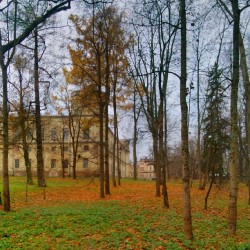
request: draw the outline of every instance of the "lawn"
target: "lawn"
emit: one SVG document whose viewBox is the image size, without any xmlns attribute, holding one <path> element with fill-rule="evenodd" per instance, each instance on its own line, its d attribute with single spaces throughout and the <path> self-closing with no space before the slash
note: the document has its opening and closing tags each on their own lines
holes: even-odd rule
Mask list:
<svg viewBox="0 0 250 250">
<path fill-rule="evenodd" d="M 77 180 L 67 179 L 47 179 L 47 186 L 45 190 L 36 186 L 28 186 L 26 195 L 25 178 L 10 177 L 12 205 L 12 211 L 7 213 L 0 211 L 1 218 L 0 227 L 0 249 L 126 249 L 250 249 L 250 207 L 247 203 L 247 189 L 245 185 L 240 185 L 238 205 L 238 228 L 236 237 L 228 237 L 227 229 L 228 185 L 224 184 L 220 189 L 214 187 L 209 200 L 207 212 L 203 208 L 205 192 L 197 189 L 195 184 L 191 190 L 192 200 L 193 230 L 195 238 L 193 242 L 185 240 L 182 230 L 182 182 L 169 182 L 168 188 L 171 209 L 164 209 L 162 199 L 154 196 L 154 181 L 144 181 L 122 180 L 122 186 L 115 188 L 111 188 L 111 194 L 104 199 L 99 199 L 99 190 L 98 179 L 90 183 L 90 179 L 81 179 Z"/>
</svg>

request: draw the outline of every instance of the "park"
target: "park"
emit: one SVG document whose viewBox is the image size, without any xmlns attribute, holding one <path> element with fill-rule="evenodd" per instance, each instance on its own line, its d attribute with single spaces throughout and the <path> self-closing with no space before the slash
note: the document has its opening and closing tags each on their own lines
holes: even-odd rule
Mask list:
<svg viewBox="0 0 250 250">
<path fill-rule="evenodd" d="M 182 199 L 182 181 L 170 181 L 168 185 L 170 208 L 166 210 L 161 197 L 155 197 L 155 182 L 142 180 L 122 179 L 121 186 L 111 189 L 111 194 L 103 199 L 99 198 L 99 179 L 86 178 L 74 180 L 70 178 L 47 178 L 47 187 L 44 189 L 35 185 L 26 187 L 24 177 L 10 177 L 10 188 L 12 196 L 12 211 L 8 213 L 1 211 L 0 234 L 1 238 L 0 249 L 127 249 L 250 249 L 250 209 L 247 203 L 247 186 L 242 184 L 239 186 L 238 209 L 238 222 L 237 235 L 233 237 L 228 236 L 227 227 L 228 184 L 224 183 L 220 188 L 214 186 L 208 204 L 208 210 L 204 210 L 204 199 L 206 192 L 197 189 L 195 182 L 191 190 L 191 197 L 194 237 L 193 241 L 185 239 L 183 232 L 182 212 L 183 208 Z"/>
</svg>

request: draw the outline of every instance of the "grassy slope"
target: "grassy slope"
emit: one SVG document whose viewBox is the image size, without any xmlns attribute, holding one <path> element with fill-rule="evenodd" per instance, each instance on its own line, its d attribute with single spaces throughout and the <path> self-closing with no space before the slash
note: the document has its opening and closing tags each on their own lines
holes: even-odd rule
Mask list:
<svg viewBox="0 0 250 250">
<path fill-rule="evenodd" d="M 240 187 L 238 233 L 237 237 L 231 238 L 227 236 L 227 213 L 228 193 L 226 184 L 221 190 L 214 188 L 210 198 L 208 211 L 203 211 L 204 192 L 198 191 L 196 187 L 192 188 L 193 223 L 195 239 L 192 243 L 184 239 L 182 231 L 182 183 L 174 182 L 169 183 L 169 192 L 171 208 L 167 210 L 163 207 L 161 199 L 154 197 L 154 182 L 124 180 L 121 187 L 111 190 L 112 195 L 101 200 L 98 193 L 99 189 L 97 180 L 87 186 L 89 180 L 53 179 L 47 179 L 46 200 L 43 199 L 43 189 L 33 186 L 28 188 L 28 202 L 25 204 L 25 178 L 11 178 L 12 212 L 8 213 L 0 212 L 1 217 L 0 226 L 0 249 L 126 249 L 250 249 L 250 209 L 246 202 L 247 193 L 245 185 Z"/>
</svg>

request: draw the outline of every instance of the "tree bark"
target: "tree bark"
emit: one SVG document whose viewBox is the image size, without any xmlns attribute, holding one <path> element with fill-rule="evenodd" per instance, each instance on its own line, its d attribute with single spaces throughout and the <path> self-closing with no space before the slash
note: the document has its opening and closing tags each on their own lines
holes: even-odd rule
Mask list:
<svg viewBox="0 0 250 250">
<path fill-rule="evenodd" d="M 106 103 L 105 106 L 105 193 L 108 195 L 110 195 L 110 189 L 109 172 L 109 126 L 108 109 L 108 104 Z M 106 97 L 106 101 L 107 103 L 107 99 L 109 99 L 109 97 Z M 107 93 L 106 94 L 107 96 Z"/>
<path fill-rule="evenodd" d="M 115 90 L 116 88 L 114 87 L 113 101 L 114 117 L 114 133 L 113 150 L 112 167 L 112 179 L 113 187 L 116 187 L 116 179 L 115 175 L 116 171 L 116 159 L 118 158 L 117 151 L 117 119 L 116 102 L 116 97 Z"/>
<path fill-rule="evenodd" d="M 234 20 L 233 27 L 233 70 L 231 92 L 231 109 L 230 107 L 231 115 L 231 130 L 230 153 L 230 186 L 229 203 L 228 226 L 228 230 L 230 235 L 236 235 L 237 211 L 238 184 L 238 173 L 237 169 L 238 159 L 238 115 L 237 105 L 238 99 L 238 94 L 239 72 L 239 45 L 240 27 L 239 29 L 240 21 L 240 13 L 238 5 L 238 0 L 233 0 L 235 1 L 231 1 L 232 5 L 233 15 L 233 22 Z"/>
<path fill-rule="evenodd" d="M 34 31 L 34 37 L 35 41 L 34 48 L 34 71 L 35 91 L 35 115 L 36 135 L 37 155 L 37 170 L 38 186 L 42 187 L 46 186 L 46 184 L 44 174 L 44 165 L 43 152 L 42 131 L 41 115 L 40 110 L 40 104 L 39 83 L 39 74 L 38 69 L 39 71 L 38 63 L 39 65 L 38 50 L 38 32 L 36 28 Z"/>
<path fill-rule="evenodd" d="M 105 76 L 105 84 L 106 88 L 105 99 L 105 106 L 104 110 L 105 114 L 105 193 L 108 195 L 110 195 L 110 190 L 109 171 L 109 115 L 108 110 L 110 98 L 110 68 L 109 57 L 110 55 L 109 50 L 109 46 L 108 41 L 105 42 L 107 42 L 105 50 L 105 59 L 106 63 Z"/>
<path fill-rule="evenodd" d="M 160 187 L 161 185 L 161 173 L 159 152 L 159 147 L 158 134 L 156 133 L 152 133 L 153 137 L 153 145 L 154 161 L 154 165 L 156 177 L 156 197 L 160 197 L 161 195 Z"/>
<path fill-rule="evenodd" d="M 118 127 L 118 125 L 116 129 L 117 131 L 117 170 L 118 174 L 117 172 L 118 180 L 118 186 L 122 185 L 121 184 L 121 165 L 120 167 L 121 163 L 121 149 L 119 143 Z"/>
<path fill-rule="evenodd" d="M 188 113 L 186 99 L 186 91 L 187 69 L 187 48 L 186 25 L 186 4 L 185 0 L 180 0 L 180 7 L 181 29 L 181 69 L 180 90 L 180 94 L 181 116 L 181 129 L 182 151 L 183 178 L 183 206 L 184 228 L 184 233 L 186 238 L 193 241 L 192 223 L 191 210 L 190 187 L 190 179 L 189 158 L 188 135 Z"/>
<path fill-rule="evenodd" d="M 0 32 L 0 61 L 2 73 L 3 102 L 2 106 L 3 126 L 3 156 L 2 160 L 3 176 L 3 189 L 4 207 L 4 211 L 6 212 L 10 211 L 10 200 L 9 183 L 8 162 L 9 141 L 8 128 L 8 87 L 7 68 L 4 62 L 4 56 L 2 44 L 2 37 Z"/>
<path fill-rule="evenodd" d="M 246 99 L 245 113 L 246 115 L 246 130 L 247 150 L 247 156 L 246 158 L 248 170 L 247 172 L 248 178 L 247 183 L 248 181 L 248 203 L 250 206 L 250 82 L 249 78 L 248 67 L 246 57 L 246 53 L 243 40 L 241 33 L 240 34 L 239 46 L 240 52 L 240 65 L 242 73 L 242 76 L 244 84 Z"/>
<path fill-rule="evenodd" d="M 133 119 L 134 123 L 133 140 L 133 179 L 136 180 L 137 180 L 137 147 L 137 142 L 138 138 L 137 133 L 137 125 L 136 108 L 136 93 L 134 89 L 133 98 Z"/>
<path fill-rule="evenodd" d="M 202 177 L 201 160 L 201 131 L 200 106 L 200 61 L 198 49 L 200 48 L 197 48 L 197 86 L 197 127 L 198 125 L 197 132 L 197 143 L 196 158 L 198 170 L 199 184 L 199 189 L 203 188 L 202 187 Z"/>
<path fill-rule="evenodd" d="M 163 128 L 164 124 L 163 123 L 164 119 L 163 118 L 163 113 L 162 115 L 162 122 L 159 131 L 159 142 L 160 162 L 160 167 L 162 170 L 162 186 L 163 202 L 165 207 L 168 208 L 170 207 L 169 203 L 167 186 L 166 179 L 166 161 L 167 161 L 165 152 L 164 141 L 164 132 Z"/>
</svg>

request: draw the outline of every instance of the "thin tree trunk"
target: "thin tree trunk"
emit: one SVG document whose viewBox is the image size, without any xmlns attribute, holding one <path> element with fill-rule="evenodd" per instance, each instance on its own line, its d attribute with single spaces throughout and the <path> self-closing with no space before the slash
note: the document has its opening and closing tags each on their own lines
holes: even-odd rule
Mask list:
<svg viewBox="0 0 250 250">
<path fill-rule="evenodd" d="M 120 164 L 121 166 L 121 149 L 119 145 L 119 139 L 118 130 L 118 126 L 117 128 L 117 164 L 118 180 L 118 186 L 122 185 L 121 184 L 121 171 L 120 166 L 121 168 Z"/>
<path fill-rule="evenodd" d="M 159 159 L 159 148 L 158 137 L 157 133 L 153 133 L 153 147 L 154 159 L 154 163 L 156 178 L 156 197 L 160 197 L 161 195 L 160 187 L 161 183 L 161 175 L 160 173 L 161 171 Z"/>
<path fill-rule="evenodd" d="M 201 160 L 201 139 L 201 129 L 200 112 L 200 62 L 198 52 L 197 50 L 197 64 L 198 62 L 197 71 L 197 124 L 198 128 L 197 131 L 197 143 L 196 160 L 198 169 L 199 185 L 199 189 L 201 189 L 202 185 L 202 177 Z"/>
<path fill-rule="evenodd" d="M 190 184 L 190 178 L 189 159 L 188 136 L 188 113 L 186 99 L 186 91 L 187 69 L 187 43 L 186 38 L 187 40 L 186 33 L 186 4 L 185 0 L 180 0 L 180 6 L 181 28 L 181 69 L 180 92 L 181 117 L 181 129 L 182 151 L 183 178 L 183 205 L 184 233 L 186 238 L 193 241 L 192 222 L 191 211 Z"/>
<path fill-rule="evenodd" d="M 62 176 L 62 178 L 65 178 L 64 165 L 64 154 L 65 144 L 64 140 L 65 140 L 64 130 L 63 129 L 62 142 L 62 143 L 60 147 L 61 159 Z"/>
<path fill-rule="evenodd" d="M 243 39 L 241 33 L 240 34 L 240 41 L 239 39 L 240 48 L 239 46 L 240 52 L 240 63 L 245 90 L 246 100 L 246 105 L 245 109 L 246 117 L 246 130 L 247 150 L 247 155 L 246 159 L 247 163 L 247 169 L 248 181 L 247 179 L 248 185 L 248 203 L 250 206 L 250 158 L 249 160 L 250 154 L 250 82 L 249 78 L 248 67 L 246 58 L 246 54 Z"/>
<path fill-rule="evenodd" d="M 6 212 L 10 211 L 10 200 L 9 183 L 8 162 L 9 139 L 8 130 L 8 87 L 7 68 L 5 64 L 4 63 L 4 55 L 2 49 L 2 37 L 0 32 L 0 61 L 2 73 L 2 78 L 3 98 L 2 108 L 3 124 L 3 156 L 2 160 L 3 176 L 3 189 L 4 207 L 4 211 L 7 211 Z"/>
<path fill-rule="evenodd" d="M 104 122 L 103 115 L 103 110 L 102 101 L 99 101 L 100 106 L 99 104 L 100 116 L 99 114 L 100 124 L 99 132 L 100 138 L 100 157 L 100 198 L 104 198 L 105 197 L 104 180 L 104 137 L 103 139 L 104 135 L 103 122 Z"/>
<path fill-rule="evenodd" d="M 36 28 L 34 31 L 35 44 L 34 51 L 34 71 L 35 91 L 35 104 L 36 108 L 35 115 L 36 135 L 37 155 L 37 170 L 38 186 L 42 187 L 46 186 L 46 184 L 44 174 L 44 165 L 43 152 L 42 131 L 41 117 L 40 110 L 40 102 L 39 85 L 39 81 L 38 62 L 39 62 L 38 55 L 38 33 Z"/>
<path fill-rule="evenodd" d="M 162 123 L 160 127 L 159 139 L 159 143 L 160 159 L 160 164 L 162 171 L 162 190 L 164 205 L 167 208 L 169 208 L 170 205 L 169 204 L 168 194 L 166 180 L 166 159 L 164 151 L 164 132 L 163 127 L 164 123 L 162 118 Z M 163 113 L 162 116 L 163 118 Z"/>
<path fill-rule="evenodd" d="M 99 147 L 99 161 L 100 167 L 99 165 L 100 171 L 100 198 L 105 198 L 105 186 L 104 159 L 104 113 L 103 100 L 102 85 L 101 66 L 101 56 L 99 52 L 97 52 L 97 61 L 98 73 L 97 71 L 98 77 L 98 94 L 99 114 L 99 136 L 100 140 Z"/>
<path fill-rule="evenodd" d="M 18 69 L 19 78 L 20 88 L 20 96 L 19 109 L 20 109 L 19 113 L 21 132 L 22 140 L 22 144 L 24 156 L 25 165 L 26 169 L 26 175 L 27 179 L 26 183 L 31 185 L 35 184 L 33 182 L 31 167 L 31 163 L 29 157 L 29 146 L 27 142 L 27 130 L 26 125 L 27 119 L 26 112 L 24 108 L 23 96 L 23 92 L 22 75 L 21 70 Z"/>
<path fill-rule="evenodd" d="M 237 176 L 238 172 L 237 170 L 238 158 L 238 112 L 237 107 L 238 97 L 239 70 L 239 38 L 240 34 L 239 30 L 240 18 L 240 14 L 238 6 L 238 0 L 232 1 L 233 19 L 234 23 L 233 28 L 233 70 L 231 92 L 231 131 L 230 154 L 230 186 L 229 203 L 228 226 L 228 230 L 230 235 L 236 235 L 237 213 L 237 208 L 238 186 L 238 178 Z"/>
<path fill-rule="evenodd" d="M 204 209 L 207 210 L 208 200 L 212 187 L 215 179 L 214 170 L 214 169 L 213 167 L 211 180 L 207 193 L 206 194 L 204 206 Z"/>
<path fill-rule="evenodd" d="M 118 186 L 116 184 L 116 179 L 115 175 L 116 171 L 116 160 L 118 157 L 116 150 L 117 152 L 117 121 L 116 104 L 116 95 L 114 90 L 113 102 L 114 116 L 114 133 L 113 150 L 113 156 L 112 161 L 113 159 L 112 166 L 112 179 L 113 187 L 114 187 Z"/>
<path fill-rule="evenodd" d="M 137 125 L 136 108 L 136 93 L 134 90 L 133 97 L 133 119 L 134 123 L 133 140 L 133 179 L 136 180 L 137 180 L 137 147 L 137 142 L 138 138 L 137 133 Z"/>
<path fill-rule="evenodd" d="M 32 185 L 34 184 L 33 181 L 31 167 L 31 163 L 29 157 L 29 146 L 27 142 L 26 134 L 26 130 L 24 126 L 25 126 L 25 121 L 22 121 L 21 128 L 23 149 L 25 165 L 26 167 L 26 173 L 27 179 L 26 183 L 30 185 Z"/>
<path fill-rule="evenodd" d="M 110 190 L 109 173 L 109 134 L 109 126 L 108 109 L 108 102 L 109 97 L 106 97 L 105 112 L 105 193 L 108 195 L 110 195 Z M 107 93 L 105 94 L 109 96 L 109 94 Z"/>
<path fill-rule="evenodd" d="M 105 70 L 105 83 L 106 87 L 105 100 L 105 105 L 104 109 L 105 115 L 104 114 L 105 120 L 105 193 L 108 195 L 110 195 L 110 190 L 109 171 L 109 116 L 108 109 L 110 98 L 110 69 L 109 56 L 110 56 L 108 40 L 107 42 L 105 52 L 106 69 Z"/>
<path fill-rule="evenodd" d="M 73 179 L 76 179 L 76 165 L 77 157 L 76 152 L 73 152 L 73 161 L 72 168 L 73 172 L 72 175 Z"/>
</svg>

